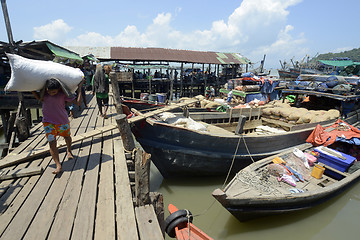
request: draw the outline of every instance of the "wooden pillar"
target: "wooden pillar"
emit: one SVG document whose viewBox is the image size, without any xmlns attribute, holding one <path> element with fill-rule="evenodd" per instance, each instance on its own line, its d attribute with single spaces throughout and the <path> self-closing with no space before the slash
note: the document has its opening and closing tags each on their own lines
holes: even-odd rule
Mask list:
<svg viewBox="0 0 360 240">
<path fill-rule="evenodd" d="M 8 110 L 0 110 L 1 114 L 1 118 L 3 126 L 4 132 L 4 136 L 6 140 L 7 138 L 7 133 L 9 132 L 7 132 L 10 116 L 10 111 Z"/>
<path fill-rule="evenodd" d="M 24 111 L 26 111 L 26 115 L 27 123 L 29 127 L 29 131 L 32 125 L 32 117 L 31 110 L 32 109 L 28 108 Z"/>
<path fill-rule="evenodd" d="M 213 75 L 211 74 L 211 64 L 209 64 L 209 66 L 208 66 L 208 72 L 209 72 L 208 77 L 210 76 L 210 80 L 213 80 L 211 79 L 211 75 Z M 211 85 L 214 83 L 211 83 Z M 211 81 L 212 82 L 212 81 Z"/>
<path fill-rule="evenodd" d="M 147 204 L 150 204 L 150 198 L 149 194 L 150 190 L 150 157 L 151 155 L 139 149 L 136 149 L 135 154 L 135 194 L 137 205 L 138 206 L 143 206 Z"/>
<path fill-rule="evenodd" d="M 164 236 L 165 230 L 165 226 L 164 213 L 164 209 L 163 194 L 158 192 L 150 192 L 149 194 L 151 203 L 154 207 L 155 213 L 157 217 L 161 230 Z"/>
<path fill-rule="evenodd" d="M 218 95 L 219 91 L 219 77 L 220 79 L 219 72 L 219 65 L 220 67 L 219 63 L 217 66 L 216 64 L 216 70 L 215 68 L 216 72 L 216 84 L 217 86 L 215 90 L 216 90 L 216 95 Z"/>
<path fill-rule="evenodd" d="M 118 128 L 120 132 L 121 137 L 123 142 L 124 149 L 127 151 L 133 151 L 133 150 L 135 147 L 135 145 L 133 137 L 131 131 L 130 126 L 127 120 L 127 118 L 125 114 L 120 114 L 114 117 L 117 123 Z"/>
<path fill-rule="evenodd" d="M 116 74 L 115 72 L 110 72 L 110 76 L 112 89 L 115 105 L 116 110 L 117 114 L 121 114 L 123 113 L 121 105 L 120 94 L 119 87 Z"/>
<path fill-rule="evenodd" d="M 153 93 L 152 92 L 152 78 L 151 74 L 150 69 L 148 69 L 148 73 L 149 87 L 149 94 Z"/>
<path fill-rule="evenodd" d="M 192 63 L 192 69 L 191 82 L 190 97 L 193 97 L 193 86 L 194 72 L 194 63 Z"/>
<path fill-rule="evenodd" d="M 12 45 L 13 47 L 14 43 L 13 36 L 10 23 L 7 7 L 6 0 L 1 0 L 1 3 L 4 17 L 6 29 L 7 31 L 8 38 L 10 45 Z"/>
<path fill-rule="evenodd" d="M 10 114 L 9 118 L 7 122 L 7 127 L 4 132 L 5 132 L 6 140 L 7 143 L 10 143 L 12 133 L 14 132 L 14 126 L 16 118 L 17 112 L 13 111 L 11 111 Z"/>
<path fill-rule="evenodd" d="M 173 93 L 174 77 L 174 70 L 172 67 L 169 78 L 170 80 L 170 94 L 169 98 L 171 101 L 175 100 L 173 98 Z"/>
<path fill-rule="evenodd" d="M 134 74 L 134 69 L 131 69 L 132 74 L 131 81 L 131 85 L 132 89 L 131 90 L 132 94 L 132 98 L 135 98 L 135 88 L 134 83 L 135 85 L 134 80 L 134 76 L 133 78 Z"/>
<path fill-rule="evenodd" d="M 181 67 L 180 78 L 180 98 L 183 97 L 183 77 L 184 73 L 183 72 L 183 63 L 181 63 Z"/>
<path fill-rule="evenodd" d="M 38 108 L 36 108 L 36 113 L 37 121 L 40 121 L 40 109 Z"/>
<path fill-rule="evenodd" d="M 204 92 L 203 90 L 204 96 L 206 96 L 206 92 L 207 82 L 207 77 L 205 75 L 205 67 L 203 63 L 202 65 L 203 76 L 204 84 L 204 90 L 203 88 Z"/>
</svg>

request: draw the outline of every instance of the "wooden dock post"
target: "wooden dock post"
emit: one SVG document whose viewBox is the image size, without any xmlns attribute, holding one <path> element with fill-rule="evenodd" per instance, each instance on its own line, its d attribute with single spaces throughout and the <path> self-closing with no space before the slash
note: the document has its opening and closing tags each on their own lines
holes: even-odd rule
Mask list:
<svg viewBox="0 0 360 240">
<path fill-rule="evenodd" d="M 124 148 L 126 151 L 130 151 L 131 153 L 135 147 L 135 145 L 133 137 L 131 131 L 130 126 L 127 120 L 127 118 L 125 114 L 120 114 L 115 117 L 116 123 L 117 121 L 117 126 L 120 132 L 121 137 L 123 142 Z"/>
<path fill-rule="evenodd" d="M 115 105 L 116 110 L 117 114 L 121 114 L 123 113 L 121 104 L 120 95 L 119 87 L 116 74 L 115 72 L 110 72 L 110 77 L 111 81 L 112 89 Z"/>
<path fill-rule="evenodd" d="M 157 217 L 161 230 L 161 231 L 163 234 L 164 237 L 165 235 L 165 226 L 164 209 L 163 194 L 159 192 L 149 192 L 150 200 L 154 208 L 155 213 Z"/>
<path fill-rule="evenodd" d="M 150 157 L 151 155 L 139 149 L 136 149 L 135 156 L 135 195 L 137 203 L 137 206 L 143 206 L 147 204 L 150 204 L 150 199 L 149 195 L 150 189 Z"/>
</svg>

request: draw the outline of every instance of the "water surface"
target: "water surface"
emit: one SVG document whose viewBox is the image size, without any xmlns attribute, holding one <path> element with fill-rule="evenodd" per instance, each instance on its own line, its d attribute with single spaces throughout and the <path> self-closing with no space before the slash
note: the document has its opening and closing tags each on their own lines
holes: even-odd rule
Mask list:
<svg viewBox="0 0 360 240">
<path fill-rule="evenodd" d="M 224 178 L 190 178 L 163 180 L 156 168 L 152 166 L 151 178 L 152 186 L 152 191 L 157 191 L 162 193 L 164 197 L 165 217 L 169 215 L 167 208 L 168 204 L 172 203 L 180 209 L 187 209 L 191 211 L 193 215 L 201 215 L 194 218 L 193 223 L 202 230 L 215 239 L 228 240 L 234 240 L 241 239 L 252 240 L 265 239 L 269 240 L 302 239 L 322 239 L 326 240 L 335 239 L 359 239 L 360 213 L 360 184 L 357 184 L 339 196 L 317 207 L 299 212 L 290 214 L 267 217 L 246 222 L 240 222 L 234 217 L 213 198 L 211 194 L 213 190 L 223 186 Z M 167 236 L 167 239 L 172 239 Z"/>
</svg>

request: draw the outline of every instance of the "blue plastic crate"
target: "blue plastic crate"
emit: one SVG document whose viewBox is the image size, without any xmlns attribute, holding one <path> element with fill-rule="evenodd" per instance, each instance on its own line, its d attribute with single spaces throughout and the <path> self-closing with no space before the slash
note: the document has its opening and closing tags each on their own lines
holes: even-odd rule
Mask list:
<svg viewBox="0 0 360 240">
<path fill-rule="evenodd" d="M 352 156 L 346 154 L 335 150 L 332 151 L 334 151 L 346 158 L 347 159 L 342 159 L 338 157 L 331 155 L 321 150 L 318 148 L 313 149 L 321 154 L 320 155 L 318 159 L 318 161 L 325 164 L 342 172 L 345 172 L 355 160 L 356 158 Z"/>
</svg>

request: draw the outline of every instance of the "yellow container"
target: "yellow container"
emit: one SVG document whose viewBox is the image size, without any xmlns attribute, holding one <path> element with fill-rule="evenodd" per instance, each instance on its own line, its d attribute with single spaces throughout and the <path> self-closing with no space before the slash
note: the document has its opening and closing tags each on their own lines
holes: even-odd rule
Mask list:
<svg viewBox="0 0 360 240">
<path fill-rule="evenodd" d="M 319 165 L 315 164 L 312 171 L 311 176 L 315 177 L 313 178 L 321 179 L 323 174 L 325 170 L 325 168 Z"/>
<path fill-rule="evenodd" d="M 273 163 L 278 164 L 285 164 L 286 163 L 282 158 L 277 156 L 277 158 L 276 156 L 273 160 Z"/>
</svg>

